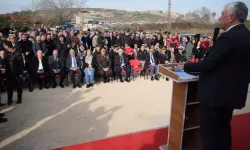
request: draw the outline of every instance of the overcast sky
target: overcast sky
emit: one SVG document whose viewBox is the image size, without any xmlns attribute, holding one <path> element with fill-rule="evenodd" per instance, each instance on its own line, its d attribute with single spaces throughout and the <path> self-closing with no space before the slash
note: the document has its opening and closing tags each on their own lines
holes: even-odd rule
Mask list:
<svg viewBox="0 0 250 150">
<path fill-rule="evenodd" d="M 132 10 L 167 10 L 168 8 L 168 0 L 88 0 L 86 5 L 87 7 L 98 8 L 109 8 L 113 9 Z M 235 1 L 236 0 L 172 0 L 172 11 L 177 12 L 184 14 L 189 11 L 192 10 L 200 8 L 204 6 L 217 13 L 217 17 L 219 17 L 224 6 L 228 3 Z M 32 0 L 0 0 L 0 13 L 4 13 L 16 11 L 19 11 L 23 9 L 30 4 Z M 249 8 L 250 10 L 250 0 L 242 0 L 242 2 L 245 2 Z M 249 17 L 247 18 L 250 18 L 250 14 Z"/>
</svg>

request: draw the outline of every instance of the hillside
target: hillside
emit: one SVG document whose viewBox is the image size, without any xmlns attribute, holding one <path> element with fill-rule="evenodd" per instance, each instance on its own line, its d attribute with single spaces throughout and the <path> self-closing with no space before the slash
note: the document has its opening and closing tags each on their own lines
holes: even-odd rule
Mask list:
<svg viewBox="0 0 250 150">
<path fill-rule="evenodd" d="M 168 19 L 168 12 L 166 11 L 155 10 L 143 11 L 134 11 L 118 10 L 112 9 L 94 8 L 84 8 L 79 14 L 82 18 L 86 19 L 105 20 L 121 22 L 136 22 L 140 21 L 149 22 L 156 22 L 154 23 L 166 22 Z M 172 12 L 170 16 L 174 19 L 180 16 L 181 16 L 181 14 Z"/>
</svg>

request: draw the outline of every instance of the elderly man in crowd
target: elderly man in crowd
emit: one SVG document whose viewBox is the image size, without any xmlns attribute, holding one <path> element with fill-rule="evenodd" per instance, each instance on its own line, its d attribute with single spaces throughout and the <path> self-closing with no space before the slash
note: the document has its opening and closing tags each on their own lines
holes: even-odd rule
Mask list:
<svg viewBox="0 0 250 150">
<path fill-rule="evenodd" d="M 53 85 L 52 84 L 52 88 L 55 88 L 57 86 L 56 79 L 56 75 L 59 75 L 60 79 L 60 83 L 59 84 L 61 88 L 64 88 L 63 82 L 65 77 L 65 61 L 63 57 L 59 57 L 58 54 L 58 50 L 54 50 L 52 56 L 49 56 L 49 65 L 51 72 L 51 81 Z"/>
<path fill-rule="evenodd" d="M 68 56 L 66 64 L 66 66 L 70 74 L 70 77 L 73 84 L 73 88 L 76 88 L 77 85 L 80 89 L 81 87 L 81 83 L 80 83 L 82 75 L 81 64 L 80 59 L 79 57 L 75 55 L 75 52 L 72 48 L 70 51 L 70 56 Z M 77 74 L 78 78 L 77 82 L 76 83 L 75 77 Z"/>
<path fill-rule="evenodd" d="M 126 76 L 125 80 L 126 82 L 130 82 L 130 68 L 128 60 L 128 58 L 124 53 L 123 49 L 120 48 L 118 51 L 118 55 L 115 55 L 114 60 L 114 71 L 116 72 L 116 76 L 119 76 L 120 78 L 120 82 L 124 82 L 121 75 L 122 70 L 125 70 L 126 72 Z"/>
<path fill-rule="evenodd" d="M 44 88 L 43 87 L 47 89 L 49 88 L 49 84 L 48 86 L 49 80 L 50 69 L 49 67 L 48 60 L 43 55 L 43 54 L 42 50 L 38 50 L 37 53 L 37 57 L 33 60 L 32 65 L 33 74 L 32 76 L 34 81 L 37 81 L 39 85 L 39 88 L 40 90 Z"/>
</svg>

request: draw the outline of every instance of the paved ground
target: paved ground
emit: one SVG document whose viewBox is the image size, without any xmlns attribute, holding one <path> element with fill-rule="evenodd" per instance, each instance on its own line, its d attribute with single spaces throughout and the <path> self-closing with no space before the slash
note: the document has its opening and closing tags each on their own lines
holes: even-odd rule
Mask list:
<svg viewBox="0 0 250 150">
<path fill-rule="evenodd" d="M 139 79 L 130 83 L 117 83 L 117 82 L 106 84 L 102 83 L 93 88 L 89 89 L 84 88 L 74 90 L 70 87 L 64 89 L 58 88 L 54 90 L 41 90 L 36 89 L 32 94 L 25 90 L 23 98 L 23 104 L 0 108 L 6 115 L 9 120 L 6 124 L 0 124 L 0 149 L 5 150 L 41 150 L 57 148 L 90 141 L 146 130 L 165 127 L 169 124 L 171 83 L 164 80 L 150 82 L 152 81 Z M 250 110 L 250 104 L 242 111 L 236 111 L 236 113 L 244 113 Z M 6 99 L 5 94 L 2 99 Z"/>
</svg>

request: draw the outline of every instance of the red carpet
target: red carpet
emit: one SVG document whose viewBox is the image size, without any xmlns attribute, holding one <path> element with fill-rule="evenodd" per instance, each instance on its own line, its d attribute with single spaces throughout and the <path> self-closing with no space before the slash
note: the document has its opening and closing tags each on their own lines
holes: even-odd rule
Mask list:
<svg viewBox="0 0 250 150">
<path fill-rule="evenodd" d="M 56 149 L 54 150 L 159 150 L 159 146 L 162 145 L 166 144 L 167 140 L 168 130 L 167 128 L 162 128 L 164 129 L 151 130 L 144 132 L 137 133 L 128 135 L 111 138 L 106 139 L 87 143 Z M 233 145 L 233 149 L 231 150 L 250 150 L 250 112 L 249 114 L 245 114 L 236 116 L 233 117 L 232 125 Z"/>
</svg>

